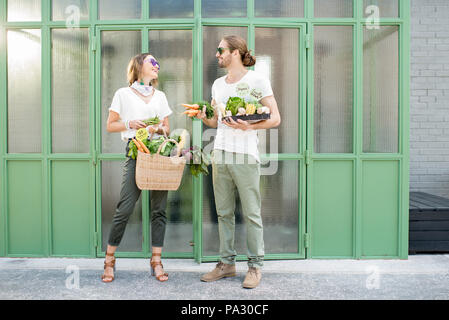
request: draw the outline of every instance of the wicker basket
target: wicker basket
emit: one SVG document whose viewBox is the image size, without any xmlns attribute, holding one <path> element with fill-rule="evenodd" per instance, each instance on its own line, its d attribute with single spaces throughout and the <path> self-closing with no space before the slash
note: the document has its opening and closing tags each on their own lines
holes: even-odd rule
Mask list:
<svg viewBox="0 0 449 320">
<path fill-rule="evenodd" d="M 184 157 L 180 157 L 181 150 L 179 150 L 177 141 L 171 139 L 167 139 L 160 145 L 156 154 L 149 154 L 138 151 L 136 167 L 136 183 L 138 188 L 142 190 L 177 190 L 180 185 L 186 161 Z M 162 156 L 160 152 L 163 146 L 169 142 L 174 142 L 177 147 L 177 155 L 172 157 Z"/>
</svg>

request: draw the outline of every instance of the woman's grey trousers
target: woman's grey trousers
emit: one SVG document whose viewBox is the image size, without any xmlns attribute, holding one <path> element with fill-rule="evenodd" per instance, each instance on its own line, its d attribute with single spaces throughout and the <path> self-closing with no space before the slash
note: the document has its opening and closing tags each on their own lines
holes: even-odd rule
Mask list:
<svg viewBox="0 0 449 320">
<path fill-rule="evenodd" d="M 108 244 L 112 246 L 118 246 L 120 243 L 124 233 L 128 220 L 134 209 L 136 203 L 142 191 L 136 186 L 135 178 L 136 160 L 127 157 L 123 171 L 123 178 L 121 188 L 120 197 L 112 223 L 112 228 L 109 237 Z M 163 247 L 166 225 L 166 208 L 168 191 L 164 191 L 150 190 L 151 210 L 151 229 L 152 247 Z"/>
</svg>

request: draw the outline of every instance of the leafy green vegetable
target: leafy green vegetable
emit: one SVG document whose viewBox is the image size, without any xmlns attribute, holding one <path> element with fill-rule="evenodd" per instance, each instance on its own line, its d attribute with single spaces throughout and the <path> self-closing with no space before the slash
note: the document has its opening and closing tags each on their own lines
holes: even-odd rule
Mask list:
<svg viewBox="0 0 449 320">
<path fill-rule="evenodd" d="M 205 153 L 201 148 L 195 146 L 188 149 L 183 149 L 182 154 L 186 159 L 186 161 L 189 166 L 190 171 L 193 176 L 197 177 L 201 174 L 209 174 L 208 167 L 211 163 L 210 159 L 210 155 Z"/>
<path fill-rule="evenodd" d="M 193 102 L 190 104 L 196 104 L 199 106 L 200 106 L 199 110 L 203 110 L 203 107 L 206 106 L 206 118 L 209 119 L 213 118 L 214 116 L 214 109 L 209 102 L 205 101 L 199 101 L 197 102 Z"/>
<path fill-rule="evenodd" d="M 245 108 L 245 100 L 239 97 L 229 97 L 229 98 L 226 104 L 226 110 L 232 111 L 231 112 L 234 117 L 238 112 L 238 109 L 241 108 Z"/>
<path fill-rule="evenodd" d="M 160 123 L 160 120 L 158 116 L 144 120 L 143 121 L 147 126 L 152 125 L 156 125 Z"/>
</svg>

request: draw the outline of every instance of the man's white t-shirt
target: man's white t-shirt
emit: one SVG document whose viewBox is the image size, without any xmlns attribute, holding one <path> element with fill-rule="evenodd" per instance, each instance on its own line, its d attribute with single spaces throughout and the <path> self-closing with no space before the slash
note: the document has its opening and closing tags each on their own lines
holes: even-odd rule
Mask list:
<svg viewBox="0 0 449 320">
<path fill-rule="evenodd" d="M 122 121 L 144 120 L 158 116 L 161 121 L 166 117 L 172 114 L 172 111 L 169 106 L 165 93 L 155 89 L 154 94 L 149 103 L 145 103 L 130 87 L 125 87 L 117 90 L 115 93 L 109 110 L 118 113 Z M 121 131 L 121 139 L 125 141 L 136 136 L 136 129 L 129 129 L 131 130 Z"/>
<path fill-rule="evenodd" d="M 251 70 L 249 70 L 237 83 L 228 84 L 225 80 L 226 76 L 219 78 L 213 83 L 212 90 L 212 97 L 217 104 L 222 102 L 225 106 L 230 96 L 243 98 L 246 102 L 255 100 L 259 101 L 264 98 L 273 95 L 273 93 L 269 79 L 262 74 Z M 218 121 L 217 132 L 214 144 L 214 149 L 222 150 L 230 152 L 248 154 L 254 156 L 257 161 L 260 162 L 258 147 L 258 138 L 256 130 L 243 130 L 231 128 L 225 125 L 221 120 L 222 116 L 220 110 L 218 110 Z"/>
</svg>

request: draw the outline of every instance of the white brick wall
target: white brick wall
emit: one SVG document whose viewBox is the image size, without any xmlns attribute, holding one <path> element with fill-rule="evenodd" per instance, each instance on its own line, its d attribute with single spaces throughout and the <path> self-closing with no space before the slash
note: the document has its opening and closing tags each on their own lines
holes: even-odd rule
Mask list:
<svg viewBox="0 0 449 320">
<path fill-rule="evenodd" d="M 411 80 L 410 131 L 410 191 L 421 191 L 443 196 L 449 197 L 449 0 L 411 0 Z"/>
</svg>

